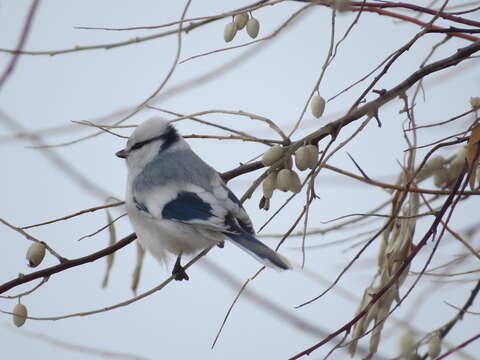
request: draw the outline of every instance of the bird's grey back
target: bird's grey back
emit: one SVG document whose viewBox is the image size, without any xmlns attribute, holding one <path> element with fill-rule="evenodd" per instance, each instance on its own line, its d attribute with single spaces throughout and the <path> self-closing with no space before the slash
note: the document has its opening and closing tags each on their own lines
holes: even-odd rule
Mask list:
<svg viewBox="0 0 480 360">
<path fill-rule="evenodd" d="M 184 149 L 180 150 L 168 151 L 161 152 L 149 163 L 145 167 L 135 179 L 133 183 L 133 192 L 139 192 L 148 191 L 153 186 L 164 186 L 170 184 L 174 184 L 189 183 L 194 184 L 210 192 L 212 191 L 212 179 L 216 174 L 215 170 L 208 165 L 192 151 L 189 149 Z"/>
</svg>

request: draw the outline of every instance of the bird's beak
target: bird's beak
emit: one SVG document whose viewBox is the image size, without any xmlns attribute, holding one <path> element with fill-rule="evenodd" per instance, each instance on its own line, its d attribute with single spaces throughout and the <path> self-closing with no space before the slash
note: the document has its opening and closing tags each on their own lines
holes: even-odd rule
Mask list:
<svg viewBox="0 0 480 360">
<path fill-rule="evenodd" d="M 124 149 L 123 149 L 119 151 L 115 154 L 117 157 L 125 159 L 126 158 L 128 154 L 126 150 Z"/>
</svg>

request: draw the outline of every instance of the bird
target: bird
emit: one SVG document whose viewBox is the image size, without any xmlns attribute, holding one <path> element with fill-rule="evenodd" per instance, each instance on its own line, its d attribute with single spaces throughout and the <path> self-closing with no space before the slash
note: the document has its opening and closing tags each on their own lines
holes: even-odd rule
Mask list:
<svg viewBox="0 0 480 360">
<path fill-rule="evenodd" d="M 202 160 L 169 122 L 155 116 L 139 124 L 130 136 L 124 149 L 116 152 L 116 156 L 125 159 L 128 171 L 125 202 L 129 219 L 141 245 L 145 248 L 161 263 L 167 264 L 170 253 L 177 256 L 172 272 L 175 280 L 190 280 L 180 262 L 183 254 L 191 254 L 214 245 L 223 247 L 225 239 L 238 246 L 266 266 L 278 270 L 286 270 L 291 268 L 289 261 L 283 256 L 271 249 L 256 238 L 252 222 L 240 201 L 227 186 L 217 171 Z"/>
</svg>

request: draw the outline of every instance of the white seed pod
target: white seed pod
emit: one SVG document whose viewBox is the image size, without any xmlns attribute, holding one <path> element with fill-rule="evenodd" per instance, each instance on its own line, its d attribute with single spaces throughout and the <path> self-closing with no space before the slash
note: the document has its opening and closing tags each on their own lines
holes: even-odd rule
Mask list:
<svg viewBox="0 0 480 360">
<path fill-rule="evenodd" d="M 257 36 L 259 32 L 259 28 L 260 26 L 259 21 L 252 17 L 247 21 L 246 28 L 248 34 L 251 38 L 255 39 Z"/>
<path fill-rule="evenodd" d="M 306 150 L 308 151 L 309 157 L 309 161 L 308 168 L 313 169 L 316 167 L 318 161 L 318 157 L 319 155 L 317 146 L 311 144 L 306 146 Z"/>
<path fill-rule="evenodd" d="M 463 169 L 463 165 L 464 166 L 467 154 L 467 147 L 465 146 L 460 149 L 459 149 L 455 155 L 454 159 L 452 160 L 451 165 L 456 164 L 458 164 L 462 166 Z"/>
<path fill-rule="evenodd" d="M 334 0 L 334 5 L 335 9 L 339 12 L 344 12 L 350 10 L 351 1 L 349 0 Z"/>
<path fill-rule="evenodd" d="M 292 176 L 292 171 L 288 169 L 283 169 L 278 172 L 277 177 L 277 188 L 280 190 L 285 192 L 289 190 L 291 187 L 293 175 Z"/>
<path fill-rule="evenodd" d="M 224 38 L 225 42 L 229 42 L 232 41 L 236 34 L 237 30 L 236 24 L 233 22 L 227 24 L 224 29 Z"/>
<path fill-rule="evenodd" d="M 325 107 L 325 99 L 319 95 L 314 95 L 311 100 L 310 104 L 311 106 L 311 110 L 314 117 L 319 118 L 321 117 L 324 111 Z"/>
<path fill-rule="evenodd" d="M 268 199 L 270 199 L 276 187 L 276 183 L 277 175 L 275 172 L 271 172 L 265 179 L 262 184 L 264 197 Z"/>
<path fill-rule="evenodd" d="M 307 146 L 301 146 L 300 148 L 295 151 L 295 164 L 297 168 L 301 171 L 302 171 L 306 170 L 309 166 L 310 162 L 310 155 L 308 149 L 307 151 Z"/>
<path fill-rule="evenodd" d="M 246 25 L 248 21 L 249 18 L 247 13 L 243 13 L 236 15 L 234 19 L 234 22 L 236 26 L 237 30 L 239 30 L 243 29 Z"/>
<path fill-rule="evenodd" d="M 263 154 L 261 161 L 264 166 L 270 166 L 282 157 L 284 152 L 284 148 L 278 145 L 272 147 Z"/>
<path fill-rule="evenodd" d="M 473 109 L 479 109 L 480 107 L 480 97 L 470 97 L 470 99 L 469 101 L 472 108 Z"/>
<path fill-rule="evenodd" d="M 441 351 L 441 339 L 438 333 L 430 337 L 430 338 L 428 342 L 428 355 L 433 359 L 438 357 Z"/>
<path fill-rule="evenodd" d="M 448 182 L 453 181 L 458 178 L 458 177 L 462 171 L 465 165 L 466 157 L 467 153 L 467 149 L 466 147 L 462 147 L 456 154 L 453 160 L 452 160 L 448 169 L 449 174 L 449 178 Z"/>
<path fill-rule="evenodd" d="M 294 193 L 298 193 L 301 191 L 302 187 L 302 185 L 300 179 L 298 175 L 295 171 L 290 170 L 291 174 L 291 184 L 290 182 L 289 190 Z"/>
<path fill-rule="evenodd" d="M 35 243 L 31 244 L 27 251 L 26 256 L 26 260 L 27 258 L 30 267 L 35 267 L 39 265 L 42 261 L 45 255 L 45 249 L 46 249 L 44 244 L 37 242 L 33 242 Z"/>
<path fill-rule="evenodd" d="M 435 170 L 439 169 L 444 166 L 445 161 L 444 157 L 440 155 L 439 155 L 432 157 L 427 163 L 426 165 Z"/>
<path fill-rule="evenodd" d="M 421 170 L 417 176 L 417 181 L 421 181 L 433 175 L 438 169 L 442 168 L 445 163 L 445 158 L 444 160 L 443 156 L 438 155 L 433 157 L 429 160 L 427 162 Z"/>
<path fill-rule="evenodd" d="M 449 171 L 447 168 L 442 168 L 435 171 L 435 172 L 433 181 L 435 186 L 439 188 L 442 188 L 448 182 L 450 178 Z"/>
<path fill-rule="evenodd" d="M 19 303 L 17 304 L 16 304 L 12 312 L 13 314 L 13 322 L 17 327 L 21 327 L 25 322 L 28 314 L 26 306 L 20 303 Z"/>
<path fill-rule="evenodd" d="M 415 339 L 414 334 L 411 330 L 407 330 L 400 338 L 399 340 L 399 344 L 400 352 L 402 356 L 407 356 L 411 354 L 413 352 Z"/>
</svg>

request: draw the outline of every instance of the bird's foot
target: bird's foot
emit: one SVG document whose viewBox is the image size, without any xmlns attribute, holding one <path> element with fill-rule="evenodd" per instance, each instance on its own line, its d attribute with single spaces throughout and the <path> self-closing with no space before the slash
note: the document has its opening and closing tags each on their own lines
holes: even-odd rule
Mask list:
<svg viewBox="0 0 480 360">
<path fill-rule="evenodd" d="M 225 241 L 219 241 L 217 244 L 218 247 L 220 248 L 224 248 L 225 243 L 223 242 Z"/>
<path fill-rule="evenodd" d="M 180 262 L 181 258 L 181 254 L 180 254 L 177 259 L 173 268 L 172 273 L 173 276 L 176 281 L 189 280 L 189 277 L 186 272 L 184 268 L 184 267 L 181 266 Z"/>
</svg>

